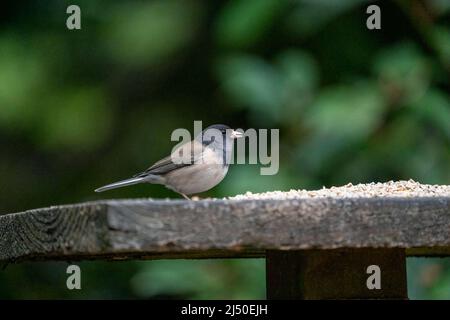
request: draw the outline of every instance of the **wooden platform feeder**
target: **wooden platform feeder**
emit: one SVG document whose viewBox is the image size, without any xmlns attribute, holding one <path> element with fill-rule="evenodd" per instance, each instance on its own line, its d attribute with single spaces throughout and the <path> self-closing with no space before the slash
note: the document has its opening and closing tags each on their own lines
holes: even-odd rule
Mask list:
<svg viewBox="0 0 450 320">
<path fill-rule="evenodd" d="M 267 299 L 349 299 L 374 298 L 407 299 L 405 256 L 448 256 L 450 252 L 450 197 L 380 197 L 375 198 L 341 198 L 210 200 L 195 201 L 179 200 L 110 200 L 44 208 L 0 216 L 0 261 L 8 263 L 35 260 L 66 260 L 70 261 L 90 259 L 112 260 L 139 259 L 256 258 L 266 258 Z M 367 287 L 369 265 L 380 267 L 381 288 Z"/>
</svg>

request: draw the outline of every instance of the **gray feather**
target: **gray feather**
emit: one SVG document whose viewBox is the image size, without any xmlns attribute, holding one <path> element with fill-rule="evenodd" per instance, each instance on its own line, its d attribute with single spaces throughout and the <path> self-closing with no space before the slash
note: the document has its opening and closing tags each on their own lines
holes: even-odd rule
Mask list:
<svg viewBox="0 0 450 320">
<path fill-rule="evenodd" d="M 145 178 L 139 177 L 141 178 L 132 178 L 120 181 L 106 185 L 95 190 L 95 192 L 101 192 L 109 190 L 126 186 L 133 185 L 138 183 L 145 182 Z"/>
</svg>

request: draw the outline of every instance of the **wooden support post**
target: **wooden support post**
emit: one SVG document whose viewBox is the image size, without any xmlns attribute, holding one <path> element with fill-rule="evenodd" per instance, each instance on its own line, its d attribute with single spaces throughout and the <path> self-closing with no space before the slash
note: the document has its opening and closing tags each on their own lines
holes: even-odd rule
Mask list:
<svg viewBox="0 0 450 320">
<path fill-rule="evenodd" d="M 266 251 L 266 273 L 267 299 L 407 299 L 406 272 L 406 258 L 404 249 L 332 249 L 334 250 Z M 380 289 L 369 289 L 367 285 L 369 276 L 369 284 L 374 279 L 377 267 L 367 269 L 371 265 L 379 266 Z"/>
</svg>

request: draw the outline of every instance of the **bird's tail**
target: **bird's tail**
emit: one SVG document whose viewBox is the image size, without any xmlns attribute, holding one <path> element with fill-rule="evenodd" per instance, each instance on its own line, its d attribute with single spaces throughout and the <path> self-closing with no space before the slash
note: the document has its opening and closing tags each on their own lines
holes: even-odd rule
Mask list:
<svg viewBox="0 0 450 320">
<path fill-rule="evenodd" d="M 106 185 L 95 190 L 95 192 L 101 192 L 113 189 L 131 185 L 137 184 L 145 181 L 146 179 L 143 177 L 134 177 L 136 178 L 132 178 L 120 181 Z"/>
</svg>

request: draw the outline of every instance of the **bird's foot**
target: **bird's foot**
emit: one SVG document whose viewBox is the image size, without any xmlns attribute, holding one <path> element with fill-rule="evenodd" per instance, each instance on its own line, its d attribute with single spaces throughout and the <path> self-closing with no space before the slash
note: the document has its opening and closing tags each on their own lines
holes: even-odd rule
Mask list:
<svg viewBox="0 0 450 320">
<path fill-rule="evenodd" d="M 186 195 L 182 193 L 179 194 L 181 195 L 186 199 L 191 201 L 193 199 L 190 198 Z"/>
</svg>

